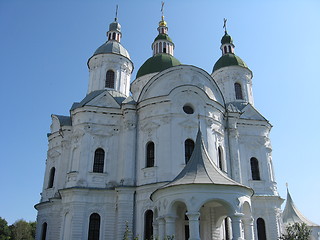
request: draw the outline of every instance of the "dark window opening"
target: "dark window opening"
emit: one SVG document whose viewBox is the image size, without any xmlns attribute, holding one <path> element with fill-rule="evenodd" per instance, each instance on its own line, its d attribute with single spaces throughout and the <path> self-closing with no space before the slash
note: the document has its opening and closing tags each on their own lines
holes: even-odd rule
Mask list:
<svg viewBox="0 0 320 240">
<path fill-rule="evenodd" d="M 229 52 L 229 53 L 233 53 L 232 52 L 231 46 L 228 46 Z"/>
<path fill-rule="evenodd" d="M 187 163 L 190 159 L 193 151 L 194 149 L 194 141 L 190 139 L 187 139 L 185 142 L 185 161 L 186 165 Z"/>
<path fill-rule="evenodd" d="M 225 218 L 224 223 L 225 221 L 225 238 L 226 240 L 230 240 L 230 227 L 228 218 L 229 217 Z"/>
<path fill-rule="evenodd" d="M 96 213 L 94 213 L 90 215 L 89 225 L 88 236 L 88 240 L 99 240 L 100 228 L 100 215 Z"/>
<path fill-rule="evenodd" d="M 146 167 L 154 167 L 154 159 L 155 151 L 155 147 L 153 142 L 149 142 L 147 145 L 146 152 Z"/>
<path fill-rule="evenodd" d="M 222 156 L 222 152 L 221 147 L 218 147 L 218 168 L 219 166 L 220 170 L 223 170 Z"/>
<path fill-rule="evenodd" d="M 236 83 L 234 84 L 235 90 L 236 99 L 243 99 L 242 90 L 242 88 L 240 84 L 238 83 Z"/>
<path fill-rule="evenodd" d="M 99 148 L 95 151 L 94 157 L 93 172 L 99 173 L 103 173 L 104 169 L 104 163 L 105 153 L 103 149 Z"/>
<path fill-rule="evenodd" d="M 153 214 L 152 210 L 148 210 L 147 212 L 146 210 L 145 216 L 144 233 L 144 239 L 147 240 L 152 240 L 153 238 Z"/>
<path fill-rule="evenodd" d="M 48 188 L 52 188 L 54 183 L 55 173 L 55 169 L 53 166 L 50 171 L 49 180 L 48 184 Z"/>
<path fill-rule="evenodd" d="M 115 75 L 114 71 L 110 70 L 108 70 L 106 74 L 106 78 L 105 87 L 108 88 L 114 88 L 114 81 Z"/>
<path fill-rule="evenodd" d="M 114 31 L 112 34 L 112 39 L 115 40 L 116 38 L 116 33 Z"/>
<path fill-rule="evenodd" d="M 224 52 L 227 53 L 227 46 L 224 46 Z"/>
<path fill-rule="evenodd" d="M 47 224 L 45 221 L 42 225 L 41 236 L 41 240 L 46 240 L 47 225 Z"/>
<path fill-rule="evenodd" d="M 257 221 L 257 228 L 258 236 L 258 240 L 266 240 L 266 233 L 265 222 L 262 218 L 258 218 Z"/>
<path fill-rule="evenodd" d="M 260 180 L 259 164 L 258 160 L 256 158 L 252 157 L 250 160 L 251 170 L 252 176 L 252 180 Z"/>
<path fill-rule="evenodd" d="M 183 107 L 183 111 L 187 114 L 193 114 L 194 113 L 194 109 L 189 105 L 184 105 Z"/>
</svg>

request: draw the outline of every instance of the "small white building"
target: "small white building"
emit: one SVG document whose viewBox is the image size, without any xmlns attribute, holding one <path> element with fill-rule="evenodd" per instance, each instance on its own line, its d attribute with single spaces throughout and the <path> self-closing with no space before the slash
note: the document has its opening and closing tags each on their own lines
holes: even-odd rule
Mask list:
<svg viewBox="0 0 320 240">
<path fill-rule="evenodd" d="M 272 149 L 269 136 L 272 125 L 254 108 L 252 85 L 252 73 L 243 60 L 235 55 L 233 41 L 226 31 L 221 40 L 222 57 L 215 63 L 211 75 L 201 68 L 182 64 L 174 56 L 174 44 L 168 35 L 167 24 L 162 16 L 158 29 L 159 33 L 152 44 L 153 54 L 140 68 L 135 79 L 130 84 L 133 65 L 127 50 L 121 45 L 121 27 L 117 20 L 111 23 L 107 33 L 108 41 L 100 46 L 88 61 L 90 76 L 87 95 L 78 103 L 74 103 L 68 116 L 52 115 L 51 132 L 48 136 L 49 145 L 43 189 L 40 202 L 35 206 L 38 211 L 36 239 L 41 240 L 120 240 L 127 234 L 144 239 L 163 239 L 170 236 L 180 240 L 235 239 L 267 239 L 274 240 L 278 238 L 282 229 L 281 206 L 283 199 L 278 195 L 272 163 Z"/>
</svg>

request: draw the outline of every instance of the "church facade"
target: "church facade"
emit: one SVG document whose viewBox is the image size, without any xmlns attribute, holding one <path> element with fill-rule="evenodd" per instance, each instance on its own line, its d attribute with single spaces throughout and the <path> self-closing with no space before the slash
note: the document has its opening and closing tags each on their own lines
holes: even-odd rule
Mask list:
<svg viewBox="0 0 320 240">
<path fill-rule="evenodd" d="M 152 44 L 153 55 L 139 68 L 135 79 L 131 82 L 133 65 L 128 52 L 120 43 L 122 32 L 117 19 L 110 24 L 106 42 L 98 48 L 88 62 L 90 75 L 87 95 L 79 102 L 73 104 L 69 116 L 52 115 L 51 131 L 48 135 L 49 144 L 43 188 L 40 202 L 34 207 L 38 210 L 36 239 L 65 240 L 126 239 L 126 236 L 142 239 L 185 239 L 195 240 L 217 239 L 276 239 L 281 235 L 282 220 L 280 206 L 284 200 L 278 195 L 272 163 L 272 149 L 269 136 L 272 125 L 255 109 L 252 88 L 252 73 L 244 61 L 235 54 L 233 40 L 226 30 L 221 40 L 222 56 L 215 62 L 211 75 L 201 68 L 182 64 L 174 56 L 174 44 L 168 34 L 167 24 L 163 16 L 158 26 L 158 34 Z"/>
</svg>

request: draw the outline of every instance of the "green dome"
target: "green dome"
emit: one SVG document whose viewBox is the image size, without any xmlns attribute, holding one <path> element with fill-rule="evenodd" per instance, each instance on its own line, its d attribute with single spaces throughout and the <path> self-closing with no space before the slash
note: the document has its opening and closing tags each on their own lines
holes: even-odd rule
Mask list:
<svg viewBox="0 0 320 240">
<path fill-rule="evenodd" d="M 154 42 L 158 40 L 166 40 L 172 43 L 173 43 L 171 38 L 166 34 L 159 34 L 154 40 Z"/>
<path fill-rule="evenodd" d="M 227 32 L 224 33 L 226 34 L 222 37 L 221 42 L 221 44 L 232 44 L 233 42 L 233 41 L 230 35 L 229 36 Z"/>
<path fill-rule="evenodd" d="M 239 57 L 232 53 L 228 53 L 220 57 L 218 61 L 215 64 L 213 68 L 213 72 L 221 68 L 229 66 L 238 66 L 246 68 L 248 68 L 245 62 Z"/>
<path fill-rule="evenodd" d="M 180 61 L 171 55 L 165 53 L 161 53 L 152 57 L 145 61 L 145 62 L 140 68 L 137 73 L 136 78 L 138 78 L 144 75 L 151 73 L 160 72 L 164 70 L 174 66 L 181 65 Z"/>
</svg>

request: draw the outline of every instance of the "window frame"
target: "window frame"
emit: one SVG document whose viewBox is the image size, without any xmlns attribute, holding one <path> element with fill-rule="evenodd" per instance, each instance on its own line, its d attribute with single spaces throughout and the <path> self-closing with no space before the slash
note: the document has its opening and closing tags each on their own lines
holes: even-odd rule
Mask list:
<svg viewBox="0 0 320 240">
<path fill-rule="evenodd" d="M 92 213 L 89 218 L 88 231 L 88 240 L 99 240 L 100 236 L 101 220 L 101 216 L 97 213 Z"/>
<path fill-rule="evenodd" d="M 146 161 L 145 159 L 146 163 L 145 164 L 146 168 L 154 167 L 155 165 L 155 145 L 153 141 L 149 141 L 146 145 Z"/>
<path fill-rule="evenodd" d="M 256 181 L 260 181 L 261 179 L 259 164 L 259 162 L 257 158 L 253 157 L 251 157 L 250 160 L 251 174 L 252 180 Z"/>
<path fill-rule="evenodd" d="M 104 171 L 105 156 L 105 152 L 103 148 L 100 147 L 95 150 L 93 163 L 92 172 L 97 173 L 103 173 Z"/>
<path fill-rule="evenodd" d="M 105 88 L 107 88 L 114 89 L 115 83 L 115 71 L 111 69 L 109 69 L 106 73 Z"/>
<path fill-rule="evenodd" d="M 244 98 L 243 99 L 242 85 L 240 83 L 236 82 L 237 83 L 234 83 L 235 96 L 236 100 L 243 100 Z"/>
<path fill-rule="evenodd" d="M 193 152 L 195 147 L 195 142 L 190 138 L 189 138 L 184 141 L 184 152 L 185 160 L 185 164 L 187 164 L 191 158 Z"/>
</svg>

